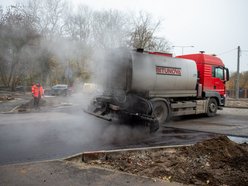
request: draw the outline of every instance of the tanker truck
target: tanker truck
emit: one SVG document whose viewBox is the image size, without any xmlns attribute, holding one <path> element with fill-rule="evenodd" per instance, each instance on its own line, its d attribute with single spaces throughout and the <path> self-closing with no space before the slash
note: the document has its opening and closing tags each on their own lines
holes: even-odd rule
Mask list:
<svg viewBox="0 0 248 186">
<path fill-rule="evenodd" d="M 218 109 L 222 109 L 225 104 L 225 84 L 229 79 L 229 70 L 224 65 L 221 59 L 213 55 L 208 55 L 203 52 L 195 54 L 183 55 L 174 57 L 168 54 L 157 52 L 149 52 L 142 49 L 133 50 L 123 49 L 109 52 L 106 58 L 107 66 L 100 71 L 106 71 L 105 75 L 101 77 L 101 84 L 104 88 L 103 93 L 93 99 L 86 112 L 98 117 L 110 121 L 114 118 L 131 121 L 133 125 L 138 124 L 137 120 L 141 121 L 144 125 L 149 127 L 151 132 L 156 131 L 160 125 L 165 124 L 171 117 L 198 114 L 204 114 L 210 117 L 215 116 Z"/>
</svg>

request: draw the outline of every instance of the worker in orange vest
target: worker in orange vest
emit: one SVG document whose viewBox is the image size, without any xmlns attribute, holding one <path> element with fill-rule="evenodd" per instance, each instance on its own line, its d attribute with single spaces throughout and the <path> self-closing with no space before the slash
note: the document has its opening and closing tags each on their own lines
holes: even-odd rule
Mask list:
<svg viewBox="0 0 248 186">
<path fill-rule="evenodd" d="M 45 95 L 44 94 L 44 91 L 42 85 L 41 87 L 40 83 L 37 83 L 34 87 L 33 91 L 32 89 L 33 92 L 32 92 L 34 99 L 34 105 L 35 109 L 38 109 L 39 107 L 39 102 L 41 98 L 41 96 Z"/>
</svg>

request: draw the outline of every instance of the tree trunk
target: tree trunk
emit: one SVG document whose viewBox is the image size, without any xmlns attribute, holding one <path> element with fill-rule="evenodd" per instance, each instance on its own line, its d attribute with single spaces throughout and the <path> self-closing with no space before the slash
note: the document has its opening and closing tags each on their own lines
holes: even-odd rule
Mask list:
<svg viewBox="0 0 248 186">
<path fill-rule="evenodd" d="M 1 64 L 0 67 L 0 78 L 4 86 L 8 86 L 8 83 L 5 70 L 4 69 Z"/>
</svg>

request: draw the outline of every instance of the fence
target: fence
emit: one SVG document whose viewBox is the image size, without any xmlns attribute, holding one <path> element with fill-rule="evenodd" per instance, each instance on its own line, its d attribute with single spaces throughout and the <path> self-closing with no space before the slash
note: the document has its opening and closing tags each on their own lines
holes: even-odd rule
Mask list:
<svg viewBox="0 0 248 186">
<path fill-rule="evenodd" d="M 248 98 L 248 89 L 240 89 L 239 92 L 239 98 Z M 227 96 L 231 98 L 235 98 L 236 96 L 236 90 L 232 89 L 231 90 L 227 90 Z"/>
</svg>

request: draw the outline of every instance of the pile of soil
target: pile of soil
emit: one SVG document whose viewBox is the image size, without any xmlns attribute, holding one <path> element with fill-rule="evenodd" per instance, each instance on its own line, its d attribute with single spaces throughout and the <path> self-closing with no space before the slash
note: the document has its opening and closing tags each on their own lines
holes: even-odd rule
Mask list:
<svg viewBox="0 0 248 186">
<path fill-rule="evenodd" d="M 65 101 L 67 100 L 63 97 L 52 97 L 50 98 L 41 98 L 39 102 L 39 107 L 54 107 L 62 105 L 67 106 L 72 104 L 70 103 L 66 103 Z M 29 110 L 34 109 L 34 101 L 32 97 L 30 100 L 25 103 L 22 104 L 17 107 L 16 109 L 18 112 L 22 112 L 31 111 Z"/>
<path fill-rule="evenodd" d="M 33 99 L 29 99 L 31 100 L 27 102 L 23 104 L 22 104 L 15 109 L 19 112 L 25 112 L 29 110 L 34 108 L 34 100 Z M 46 102 L 44 99 L 40 99 L 39 106 L 45 106 Z"/>
<path fill-rule="evenodd" d="M 0 97 L 0 101 L 8 101 L 16 99 L 11 95 L 1 95 Z"/>
<path fill-rule="evenodd" d="M 90 161 L 89 164 L 122 171 L 142 176 L 145 176 L 153 178 L 158 178 L 170 181 L 178 182 L 186 184 L 203 185 L 248 185 L 248 144 L 238 144 L 229 140 L 226 136 L 220 136 L 222 137 L 215 138 L 198 143 L 192 146 L 173 148 L 155 149 L 151 150 L 131 151 L 112 153 L 107 154 L 104 160 Z"/>
</svg>

